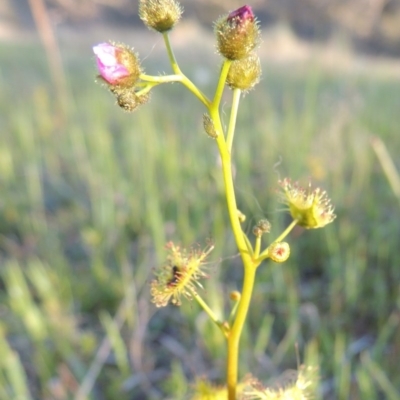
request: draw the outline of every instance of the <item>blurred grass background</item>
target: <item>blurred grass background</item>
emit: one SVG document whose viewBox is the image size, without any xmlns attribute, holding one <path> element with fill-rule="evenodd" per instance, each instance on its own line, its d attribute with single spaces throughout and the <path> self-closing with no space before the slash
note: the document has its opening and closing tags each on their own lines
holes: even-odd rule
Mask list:
<svg viewBox="0 0 400 400">
<path fill-rule="evenodd" d="M 94 399 L 184 399 L 196 375 L 205 375 L 219 384 L 224 380 L 224 344 L 220 335 L 194 303 L 158 310 L 149 302 L 150 271 L 165 259 L 164 245 L 167 240 L 202 246 L 210 239 L 217 244 L 209 268 L 210 278 L 205 284 L 204 296 L 213 308 L 227 316 L 229 291 L 240 288 L 241 269 L 229 228 L 215 143 L 202 132 L 202 107 L 178 84 L 154 89 L 151 103 L 131 115 L 120 111 L 107 91 L 94 84 L 95 68 L 89 45 L 65 43 L 61 46 L 66 85 L 60 92 L 52 82 L 44 50 L 38 42 L 0 44 L 0 104 L 1 116 L 0 179 L 2 191 L 0 206 L 0 399 Z M 289 239 L 293 255 L 285 265 L 266 264 L 260 268 L 251 311 L 242 341 L 241 375 L 249 371 L 265 382 L 288 369 L 296 369 L 296 344 L 302 362 L 320 367 L 319 399 L 400 399 L 400 306 L 399 203 L 370 144 L 373 136 L 385 142 L 390 156 L 400 171 L 400 76 L 379 71 L 372 63 L 362 70 L 326 69 L 314 60 L 300 64 L 271 63 L 265 56 L 263 81 L 241 102 L 234 147 L 238 204 L 247 217 L 245 228 L 248 232 L 259 218 L 269 218 L 273 224 L 272 239 L 288 221 L 276 199 L 277 180 L 287 176 L 307 184 L 309 180 L 327 190 L 336 208 L 337 221 L 321 231 L 294 230 Z M 218 59 L 214 54 L 181 47 L 176 51 L 183 70 L 211 96 L 217 76 Z M 142 55 L 148 73 L 169 71 L 164 53 L 148 51 Z M 229 91 L 222 110 L 229 116 Z"/>
</svg>

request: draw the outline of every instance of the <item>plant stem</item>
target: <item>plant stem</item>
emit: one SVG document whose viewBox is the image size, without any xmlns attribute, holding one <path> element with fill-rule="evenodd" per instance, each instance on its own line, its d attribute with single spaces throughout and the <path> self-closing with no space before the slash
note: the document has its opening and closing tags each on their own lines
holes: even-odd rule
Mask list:
<svg viewBox="0 0 400 400">
<path fill-rule="evenodd" d="M 281 242 L 291 231 L 296 225 L 298 222 L 298 220 L 293 220 L 289 226 L 275 239 L 273 243 Z M 259 255 L 258 260 L 260 262 L 269 257 L 268 250 L 268 248 L 267 248 Z"/>
<path fill-rule="evenodd" d="M 227 146 L 230 153 L 231 153 L 233 140 L 236 124 L 237 115 L 239 104 L 241 94 L 241 90 L 239 89 L 234 89 L 233 92 L 232 105 L 229 123 L 227 134 Z"/>
<path fill-rule="evenodd" d="M 252 295 L 255 278 L 256 265 L 254 263 L 242 230 L 238 215 L 233 179 L 232 168 L 231 153 L 226 141 L 220 117 L 219 108 L 226 80 L 231 63 L 229 60 L 225 60 L 221 70 L 220 78 L 215 93 L 213 100 L 209 108 L 209 112 L 212 119 L 218 135 L 216 139 L 221 159 L 226 199 L 230 221 L 236 244 L 241 255 L 244 267 L 244 278 L 241 296 L 238 306 L 233 325 L 229 332 L 227 339 L 228 354 L 227 359 L 227 378 L 228 396 L 229 400 L 235 400 L 238 374 L 239 344 L 240 338 L 247 315 Z M 229 135 L 229 139 L 232 145 L 236 116 L 231 116 L 230 120 Z M 238 98 L 233 104 L 233 113 L 237 114 Z"/>
<path fill-rule="evenodd" d="M 257 236 L 255 242 L 254 254 L 254 258 L 257 259 L 259 257 L 261 245 L 261 236 Z"/>
<path fill-rule="evenodd" d="M 204 301 L 198 295 L 192 294 L 210 317 L 221 329 L 227 338 L 228 343 L 227 383 L 229 396 L 229 400 L 236 400 L 236 392 L 238 369 L 239 341 L 246 318 L 251 299 L 254 284 L 256 267 L 252 260 L 253 254 L 249 249 L 240 224 L 236 202 L 233 180 L 231 160 L 231 150 L 236 122 L 237 111 L 239 103 L 240 91 L 235 91 L 233 101 L 231 114 L 228 131 L 228 146 L 225 140 L 224 130 L 221 122 L 219 110 L 220 104 L 231 62 L 230 60 L 225 60 L 222 67 L 218 84 L 212 102 L 182 73 L 175 58 L 172 48 L 170 44 L 168 34 L 164 32 L 163 36 L 173 72 L 181 77 L 179 81 L 184 85 L 205 105 L 209 112 L 218 135 L 216 139 L 221 158 L 222 168 L 228 211 L 233 232 L 238 249 L 241 255 L 244 267 L 244 278 L 242 292 L 234 323 L 231 330 L 224 329 L 224 327 Z"/>
<path fill-rule="evenodd" d="M 297 219 L 294 219 L 286 229 L 276 238 L 275 242 L 279 242 L 283 240 L 291 231 L 296 225 L 297 225 L 298 221 Z"/>
<path fill-rule="evenodd" d="M 163 35 L 164 41 L 167 51 L 171 66 L 175 74 L 180 75 L 182 75 L 182 71 L 181 71 L 174 54 L 171 44 L 170 44 L 168 32 L 164 32 Z"/>
<path fill-rule="evenodd" d="M 245 241 L 247 248 L 247 249 L 249 253 L 252 258 L 257 258 L 254 255 L 254 251 L 251 243 L 246 234 L 243 231 L 243 237 Z"/>
<path fill-rule="evenodd" d="M 176 59 L 172 48 L 169 39 L 168 32 L 164 32 L 163 35 L 164 40 L 168 55 L 170 62 L 172 68 L 174 73 L 181 76 L 180 82 L 190 90 L 208 109 L 211 103 L 209 99 L 203 94 L 191 80 L 184 75 L 179 66 Z"/>
<path fill-rule="evenodd" d="M 218 111 L 221 99 L 225 85 L 226 80 L 232 61 L 228 60 L 225 60 L 222 66 L 222 67 L 219 80 L 217 86 L 211 106 L 211 107 L 218 115 L 218 120 L 220 121 L 219 113 Z"/>
<path fill-rule="evenodd" d="M 219 327 L 225 336 L 226 336 L 226 331 L 223 326 L 223 324 L 218 318 L 212 310 L 202 298 L 201 296 L 194 291 L 190 291 L 193 297 L 199 304 L 208 315 L 213 322 Z"/>
<path fill-rule="evenodd" d="M 244 267 L 244 277 L 241 298 L 236 315 L 235 321 L 229 333 L 228 342 L 227 371 L 228 400 L 236 400 L 236 392 L 238 373 L 239 349 L 239 342 L 250 304 L 255 280 L 256 267 L 251 262 L 247 256 L 242 256 Z"/>
<path fill-rule="evenodd" d="M 155 76 L 145 74 L 141 74 L 139 79 L 146 81 L 146 82 L 163 83 L 177 82 L 181 82 L 183 79 L 182 75 L 178 74 L 171 75 Z"/>
<path fill-rule="evenodd" d="M 233 232 L 238 249 L 241 255 L 246 254 L 250 260 L 249 254 L 238 216 L 232 173 L 231 156 L 227 148 L 223 133 L 220 133 L 216 140 L 218 145 L 220 156 L 221 156 L 222 170 L 224 180 L 225 192 L 230 220 Z M 223 132 L 222 124 L 219 117 L 218 110 L 216 116 L 214 111 L 210 109 L 210 113 L 217 131 L 219 132 Z"/>
<path fill-rule="evenodd" d="M 237 208 L 233 180 L 231 164 L 231 155 L 227 148 L 224 137 L 221 133 L 217 138 L 217 142 L 221 157 L 222 167 L 228 211 L 232 228 L 237 246 L 241 255 L 244 266 L 244 279 L 241 297 L 233 326 L 229 333 L 228 340 L 227 375 L 227 383 L 229 400 L 236 400 L 236 392 L 238 369 L 239 341 L 250 303 L 254 282 L 256 269 L 252 262 L 252 256 L 249 252 L 246 244 L 237 213 Z M 222 127 L 218 112 L 210 111 L 211 115 L 218 131 L 222 132 Z"/>
<path fill-rule="evenodd" d="M 229 333 L 228 340 L 227 375 L 227 383 L 229 400 L 236 400 L 236 391 L 238 371 L 239 341 L 250 303 L 255 277 L 255 268 L 252 262 L 252 258 L 248 251 L 237 213 L 237 208 L 233 182 L 231 163 L 231 156 L 226 146 L 225 137 L 221 134 L 217 137 L 217 141 L 221 157 L 225 188 L 225 192 L 231 224 L 237 246 L 241 255 L 244 266 L 244 279 L 241 297 L 233 326 Z M 218 114 L 217 122 L 214 120 L 217 124 L 216 129 L 222 129 Z"/>
</svg>

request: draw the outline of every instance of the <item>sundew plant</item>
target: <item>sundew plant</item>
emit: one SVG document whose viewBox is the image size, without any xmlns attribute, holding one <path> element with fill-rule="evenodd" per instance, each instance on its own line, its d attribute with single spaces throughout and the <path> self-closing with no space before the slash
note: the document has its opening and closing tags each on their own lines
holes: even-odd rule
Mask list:
<svg viewBox="0 0 400 400">
<path fill-rule="evenodd" d="M 203 109 L 203 123 L 206 134 L 213 139 L 209 146 L 217 146 L 220 155 L 226 205 L 231 228 L 242 263 L 243 271 L 242 289 L 228 294 L 232 307 L 228 316 L 217 315 L 208 304 L 202 286 L 202 280 L 208 277 L 203 267 L 214 246 L 208 243 L 204 248 L 184 248 L 172 242 L 166 243 L 167 256 L 164 264 L 156 268 L 154 278 L 150 286 L 152 301 L 158 308 L 170 305 L 179 306 L 185 301 L 196 301 L 216 325 L 225 339 L 227 348 L 226 373 L 226 386 L 217 388 L 203 379 L 195 386 L 192 399 L 309 399 L 312 395 L 310 388 L 318 376 L 311 366 L 300 366 L 296 379 L 291 384 L 276 388 L 265 387 L 249 370 L 245 377 L 238 376 L 238 365 L 241 335 L 251 303 L 258 267 L 268 267 L 268 263 L 284 263 L 290 255 L 290 248 L 285 239 L 296 225 L 309 229 L 321 228 L 333 221 L 335 216 L 327 194 L 319 188 L 303 187 L 287 178 L 277 182 L 279 196 L 292 220 L 283 232 L 273 239 L 265 239 L 271 228 L 270 222 L 265 219 L 258 221 L 248 236 L 242 227 L 245 217 L 237 206 L 232 166 L 232 160 L 236 120 L 238 115 L 241 96 L 255 87 L 261 77 L 261 66 L 256 50 L 260 43 L 259 24 L 250 6 L 245 5 L 219 18 L 214 24 L 216 47 L 222 59 L 218 80 L 213 97 L 209 97 L 184 74 L 175 58 L 169 34 L 179 21 L 183 10 L 176 0 L 139 0 L 139 16 L 146 26 L 162 35 L 172 70 L 170 75 L 147 76 L 141 65 L 138 54 L 125 44 L 109 42 L 93 46 L 99 73 L 99 79 L 115 97 L 118 105 L 126 111 L 132 112 L 148 102 L 150 93 L 158 85 L 178 82 L 200 101 L 199 110 Z M 221 100 L 223 92 L 228 89 L 233 93 L 228 121 L 221 120 Z M 175 238 L 178 242 L 184 238 Z"/>
</svg>

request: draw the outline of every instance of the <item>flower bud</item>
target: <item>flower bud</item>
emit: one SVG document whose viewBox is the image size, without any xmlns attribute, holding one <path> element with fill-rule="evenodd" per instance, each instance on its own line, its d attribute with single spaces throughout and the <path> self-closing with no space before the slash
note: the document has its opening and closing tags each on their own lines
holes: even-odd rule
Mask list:
<svg viewBox="0 0 400 400">
<path fill-rule="evenodd" d="M 100 76 L 109 86 L 116 86 L 124 88 L 133 86 L 139 78 L 141 72 L 139 60 L 134 52 L 126 46 L 121 44 L 105 43 L 101 43 L 93 47 Z"/>
<path fill-rule="evenodd" d="M 246 5 L 218 19 L 215 25 L 215 30 L 217 41 L 217 48 L 221 55 L 230 60 L 236 60 L 246 58 L 250 53 L 258 44 L 260 40 L 260 34 L 257 22 L 250 6 Z"/>
<path fill-rule="evenodd" d="M 230 292 L 229 296 L 231 300 L 236 302 L 240 301 L 241 297 L 241 293 L 238 291 L 233 291 L 231 292 Z"/>
<path fill-rule="evenodd" d="M 258 226 L 254 226 L 252 231 L 255 236 L 257 237 L 261 237 L 263 233 L 262 231 Z"/>
<path fill-rule="evenodd" d="M 150 95 L 148 94 L 144 94 L 140 96 L 137 95 L 134 90 L 125 90 L 121 91 L 115 91 L 114 93 L 116 97 L 118 105 L 126 111 L 131 112 L 135 110 L 140 106 L 148 102 Z"/>
<path fill-rule="evenodd" d="M 231 89 L 239 89 L 245 91 L 247 91 L 251 89 L 259 82 L 261 74 L 261 67 L 259 57 L 255 53 L 251 53 L 248 57 L 238 60 L 235 60 L 231 65 L 226 81 L 228 85 Z"/>
<path fill-rule="evenodd" d="M 261 219 L 253 228 L 253 233 L 256 237 L 260 237 L 265 233 L 269 233 L 271 228 L 271 226 L 270 222 L 266 219 Z"/>
<path fill-rule="evenodd" d="M 270 259 L 278 263 L 281 263 L 285 261 L 289 258 L 290 254 L 290 248 L 288 243 L 286 242 L 276 242 L 271 244 L 268 248 L 268 254 Z"/>
<path fill-rule="evenodd" d="M 271 223 L 266 219 L 261 219 L 257 224 L 257 225 L 262 232 L 265 233 L 269 233 L 271 228 Z"/>
<path fill-rule="evenodd" d="M 146 26 L 161 33 L 171 30 L 180 19 L 183 11 L 178 1 L 172 0 L 139 0 L 139 16 Z"/>
<path fill-rule="evenodd" d="M 238 218 L 240 223 L 244 223 L 246 220 L 246 215 L 238 209 L 237 210 Z"/>
<path fill-rule="evenodd" d="M 215 128 L 214 124 L 211 118 L 207 113 L 203 114 L 203 125 L 206 132 L 208 136 L 215 139 L 218 135 L 218 133 Z"/>
</svg>

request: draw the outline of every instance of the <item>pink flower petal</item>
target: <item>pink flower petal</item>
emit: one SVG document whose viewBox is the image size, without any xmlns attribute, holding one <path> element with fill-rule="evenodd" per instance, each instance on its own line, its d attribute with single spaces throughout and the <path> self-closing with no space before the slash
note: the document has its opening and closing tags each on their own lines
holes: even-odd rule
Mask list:
<svg viewBox="0 0 400 400">
<path fill-rule="evenodd" d="M 99 72 L 102 77 L 106 81 L 111 84 L 117 84 L 120 79 L 125 77 L 129 75 L 129 72 L 125 66 L 118 61 L 118 53 L 120 50 L 119 48 L 109 43 L 102 43 L 92 47 L 96 56 L 96 60 Z"/>
<path fill-rule="evenodd" d="M 229 21 L 235 19 L 237 19 L 242 22 L 247 21 L 251 21 L 251 23 L 254 19 L 254 15 L 251 7 L 247 5 L 244 5 L 236 10 L 232 11 L 228 16 L 227 20 Z"/>
</svg>

